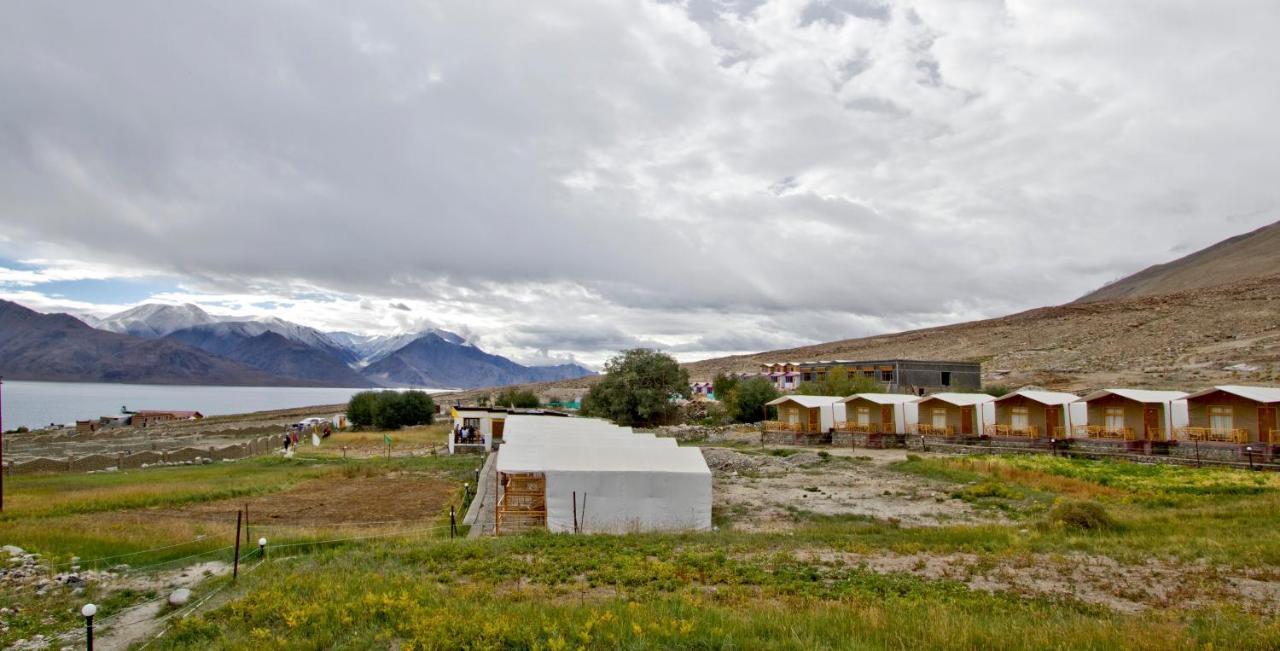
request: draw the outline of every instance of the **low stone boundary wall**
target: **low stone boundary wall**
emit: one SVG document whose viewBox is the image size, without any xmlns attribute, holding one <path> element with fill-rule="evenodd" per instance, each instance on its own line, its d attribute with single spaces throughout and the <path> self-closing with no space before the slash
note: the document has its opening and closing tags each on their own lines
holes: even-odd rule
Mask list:
<svg viewBox="0 0 1280 651">
<path fill-rule="evenodd" d="M 245 442 L 221 447 L 199 448 L 190 447 L 169 451 L 157 451 L 147 450 L 128 454 L 121 452 L 114 454 L 94 454 L 64 459 L 38 458 L 19 463 L 8 462 L 4 469 L 6 475 L 29 474 L 48 472 L 85 472 L 112 469 L 132 469 L 152 465 L 192 463 L 202 459 L 231 460 L 256 456 L 267 453 L 274 449 L 274 437 L 261 437 Z"/>
</svg>

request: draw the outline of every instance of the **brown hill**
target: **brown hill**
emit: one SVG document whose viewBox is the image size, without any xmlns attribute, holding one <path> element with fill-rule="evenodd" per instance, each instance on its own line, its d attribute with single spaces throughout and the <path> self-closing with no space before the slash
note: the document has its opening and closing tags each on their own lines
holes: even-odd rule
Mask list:
<svg viewBox="0 0 1280 651">
<path fill-rule="evenodd" d="M 1060 390 L 1079 391 L 1108 386 L 1190 389 L 1221 383 L 1280 383 L 1280 275 L 1202 289 L 1158 296 L 1047 307 L 999 318 L 756 354 L 727 357 L 685 364 L 694 380 L 712 379 L 718 372 L 755 372 L 761 362 L 901 358 L 982 361 L 985 383 L 1018 386 L 1032 384 Z M 584 393 L 596 378 L 524 386 L 544 395 L 561 397 Z M 472 400 L 489 390 L 452 394 L 444 400 Z"/>
<path fill-rule="evenodd" d="M 1280 221 L 1268 226 L 1228 239 L 1179 259 L 1150 267 L 1133 275 L 1109 284 L 1077 300 L 1076 303 L 1160 295 L 1228 284 L 1252 278 L 1260 278 L 1280 274 Z"/>
</svg>

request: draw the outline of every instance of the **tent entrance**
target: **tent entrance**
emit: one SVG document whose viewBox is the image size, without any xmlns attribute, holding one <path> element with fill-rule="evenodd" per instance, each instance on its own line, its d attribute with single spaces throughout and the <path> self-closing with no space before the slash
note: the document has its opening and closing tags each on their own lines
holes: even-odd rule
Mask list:
<svg viewBox="0 0 1280 651">
<path fill-rule="evenodd" d="M 545 475 L 541 473 L 499 473 L 498 480 L 500 484 L 501 494 L 495 510 L 495 531 L 498 535 L 523 533 L 529 531 L 546 529 L 547 512 L 546 507 L 546 488 Z"/>
</svg>

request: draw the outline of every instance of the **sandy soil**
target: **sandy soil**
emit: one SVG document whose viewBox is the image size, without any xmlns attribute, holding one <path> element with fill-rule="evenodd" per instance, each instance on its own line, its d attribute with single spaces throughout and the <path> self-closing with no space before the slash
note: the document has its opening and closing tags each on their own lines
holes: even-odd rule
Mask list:
<svg viewBox="0 0 1280 651">
<path fill-rule="evenodd" d="M 807 514 L 826 516 L 861 516 L 900 523 L 905 526 L 935 526 L 945 524 L 1002 521 L 999 513 L 975 510 L 969 504 L 951 497 L 946 485 L 888 470 L 887 464 L 905 458 L 905 450 L 825 450 L 832 457 L 825 460 L 814 451 L 801 448 L 792 456 L 781 457 L 764 454 L 748 454 L 725 448 L 705 447 L 702 451 L 713 471 L 714 505 L 717 512 L 726 515 L 736 531 L 775 531 L 791 529 Z"/>
</svg>

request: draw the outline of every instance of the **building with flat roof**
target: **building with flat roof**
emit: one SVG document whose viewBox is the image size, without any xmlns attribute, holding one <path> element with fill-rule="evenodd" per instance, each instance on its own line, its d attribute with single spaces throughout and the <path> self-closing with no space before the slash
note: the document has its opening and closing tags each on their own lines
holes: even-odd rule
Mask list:
<svg viewBox="0 0 1280 651">
<path fill-rule="evenodd" d="M 847 372 L 860 374 L 879 383 L 885 393 L 905 393 L 920 395 L 934 391 L 977 390 L 981 389 L 981 364 L 977 362 L 912 360 L 906 359 L 888 359 L 884 360 L 843 360 L 766 363 L 761 365 L 761 375 L 769 378 L 780 392 L 794 390 L 801 382 L 822 381 L 833 369 L 842 368 Z"/>
</svg>

